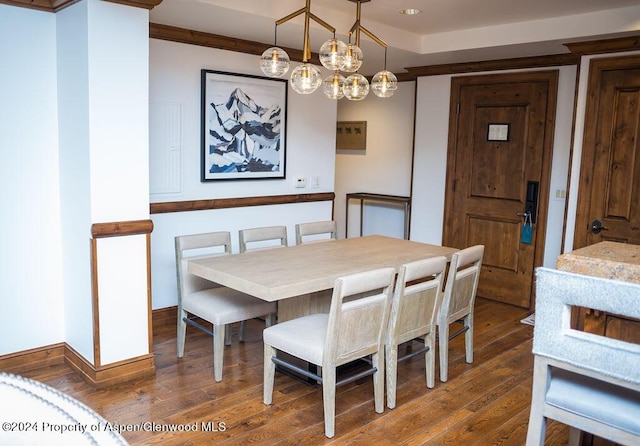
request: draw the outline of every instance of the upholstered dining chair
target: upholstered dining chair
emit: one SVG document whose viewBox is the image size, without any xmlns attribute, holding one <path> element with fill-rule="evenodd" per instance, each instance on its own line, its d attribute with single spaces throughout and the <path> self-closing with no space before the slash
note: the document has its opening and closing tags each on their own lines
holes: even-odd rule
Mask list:
<svg viewBox="0 0 640 446">
<path fill-rule="evenodd" d="M 285 247 L 288 245 L 287 236 L 287 231 L 286 226 L 271 226 L 269 227 L 264 227 L 244 229 L 239 231 L 240 253 L 251 250 L 279 247 Z"/>
<path fill-rule="evenodd" d="M 544 445 L 547 418 L 553 419 L 570 426 L 569 446 L 579 445 L 581 432 L 587 432 L 623 445 L 640 445 L 640 344 L 623 341 L 571 328 L 571 307 L 591 308 L 640 320 L 640 285 L 631 283 L 575 274 L 541 267 L 536 269 L 536 313 L 533 344 L 534 364 L 532 398 L 526 446 Z"/>
<path fill-rule="evenodd" d="M 442 298 L 442 284 L 447 262 L 443 255 L 409 263 L 401 266 L 396 280 L 392 301 L 388 330 L 385 346 L 387 395 L 387 407 L 393 409 L 396 404 L 397 367 L 399 362 L 424 353 L 427 388 L 434 388 L 435 362 L 435 342 L 437 310 L 440 306 Z M 399 345 L 417 340 L 419 337 L 424 343 L 423 347 L 413 349 L 408 353 L 398 356 Z"/>
<path fill-rule="evenodd" d="M 335 240 L 337 237 L 337 226 L 335 221 L 332 220 L 328 221 L 323 221 L 311 222 L 296 224 L 295 228 L 296 232 L 296 244 L 299 245 L 306 242 L 318 241 Z M 323 236 L 322 238 L 318 236 Z"/>
<path fill-rule="evenodd" d="M 325 435 L 332 439 L 335 429 L 335 406 L 336 386 L 350 382 L 368 375 L 373 375 L 375 411 L 382 414 L 384 407 L 384 341 L 391 299 L 391 290 L 395 272 L 394 268 L 382 268 L 354 274 L 339 278 L 335 282 L 329 314 L 314 314 L 280 323 L 264 330 L 264 403 L 268 405 L 272 403 L 276 364 L 311 378 L 322 384 L 323 392 Z M 370 355 L 372 360 L 369 368 L 336 382 L 336 367 Z M 322 377 L 279 357 L 277 352 L 284 352 L 322 368 Z M 345 302 L 345 298 L 354 299 Z"/>
<path fill-rule="evenodd" d="M 177 341 L 177 357 L 183 358 L 187 323 L 213 336 L 214 378 L 218 382 L 222 380 L 223 354 L 226 336 L 230 345 L 230 324 L 266 315 L 267 326 L 272 324 L 276 310 L 276 303 L 264 301 L 230 288 L 224 287 L 189 273 L 187 269 L 187 260 L 205 256 L 230 254 L 231 250 L 230 232 L 222 231 L 175 237 L 175 248 L 177 272 L 178 294 Z M 198 322 L 198 318 L 213 324 L 213 331 Z M 244 341 L 244 325 L 241 325 L 240 341 Z M 186 251 L 197 252 L 197 255 L 185 255 Z"/>
<path fill-rule="evenodd" d="M 450 340 L 461 334 L 465 333 L 465 358 L 467 363 L 473 363 L 473 311 L 484 251 L 484 245 L 477 245 L 460 250 L 453 254 L 448 271 L 443 301 L 438 316 L 438 329 L 440 368 L 440 380 L 445 383 L 448 378 L 448 345 Z M 455 322 L 461 323 L 462 327 L 453 333 L 449 333 L 450 324 Z"/>
</svg>

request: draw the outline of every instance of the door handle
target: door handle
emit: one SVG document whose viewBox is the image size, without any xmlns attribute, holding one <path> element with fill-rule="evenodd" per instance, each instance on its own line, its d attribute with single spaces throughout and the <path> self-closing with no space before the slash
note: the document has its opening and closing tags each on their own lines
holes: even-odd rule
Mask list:
<svg viewBox="0 0 640 446">
<path fill-rule="evenodd" d="M 594 220 L 591 225 L 591 232 L 594 234 L 598 234 L 603 230 L 608 230 L 608 228 L 601 225 L 603 224 L 598 220 Z"/>
<path fill-rule="evenodd" d="M 538 181 L 528 181 L 527 184 L 525 206 L 525 213 L 529 213 L 530 218 L 532 224 L 536 223 L 536 219 L 538 207 L 539 183 Z"/>
</svg>

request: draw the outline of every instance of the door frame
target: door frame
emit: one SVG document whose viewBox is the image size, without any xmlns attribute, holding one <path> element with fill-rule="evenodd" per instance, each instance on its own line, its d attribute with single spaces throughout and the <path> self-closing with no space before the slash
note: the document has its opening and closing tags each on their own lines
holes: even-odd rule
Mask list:
<svg viewBox="0 0 640 446">
<path fill-rule="evenodd" d="M 455 165 L 459 116 L 459 110 L 460 90 L 462 86 L 475 85 L 488 85 L 519 82 L 547 82 L 547 102 L 542 167 L 538 203 L 538 218 L 535 226 L 536 240 L 534 251 L 534 262 L 532 274 L 535 274 L 535 268 L 543 264 L 548 213 L 552 161 L 554 144 L 558 87 L 559 69 L 547 70 L 515 72 L 498 74 L 494 73 L 456 77 L 452 78 L 451 85 L 447 155 L 443 233 L 443 245 L 447 245 L 450 237 L 449 230 L 455 211 L 453 204 L 453 191 L 455 187 Z M 530 299 L 530 308 L 535 308 L 535 276 L 531 280 Z"/>
</svg>

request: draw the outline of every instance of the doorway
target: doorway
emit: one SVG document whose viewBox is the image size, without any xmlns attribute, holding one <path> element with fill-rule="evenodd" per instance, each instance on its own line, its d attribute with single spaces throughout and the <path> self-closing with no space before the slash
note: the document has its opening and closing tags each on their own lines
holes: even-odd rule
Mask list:
<svg viewBox="0 0 640 446">
<path fill-rule="evenodd" d="M 640 161 L 640 56 L 595 59 L 591 60 L 588 89 L 589 93 L 586 107 L 584 139 L 583 143 L 574 242 L 575 249 L 605 240 L 636 244 L 640 244 Z"/>
<path fill-rule="evenodd" d="M 558 80 L 558 70 L 497 74 L 453 78 L 452 84 L 444 217 L 443 245 L 461 248 L 481 243 L 486 246 L 481 276 L 477 294 L 483 297 L 527 308 L 532 307 L 533 277 L 535 267 L 542 264 L 548 199 Z"/>
</svg>

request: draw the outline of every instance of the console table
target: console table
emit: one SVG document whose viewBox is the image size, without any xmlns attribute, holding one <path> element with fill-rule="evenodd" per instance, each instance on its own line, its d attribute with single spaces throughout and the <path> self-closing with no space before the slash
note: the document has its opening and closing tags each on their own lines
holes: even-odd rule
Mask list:
<svg viewBox="0 0 640 446">
<path fill-rule="evenodd" d="M 635 283 L 640 283 L 640 245 L 629 244 L 607 241 L 603 241 L 560 255 L 557 259 L 556 268 L 569 272 Z M 577 315 L 575 310 L 572 314 L 572 322 L 573 326 L 580 329 L 584 328 L 584 312 L 580 311 Z"/>
<path fill-rule="evenodd" d="M 411 197 L 359 192 L 361 193 L 350 193 L 346 194 L 346 219 L 345 238 L 348 238 L 349 218 L 349 203 L 351 199 L 355 199 L 359 200 L 360 208 L 360 237 L 363 233 L 363 225 L 364 205 L 365 201 L 373 201 L 389 203 L 403 206 L 404 210 L 404 239 L 409 239 L 410 207 Z"/>
</svg>

